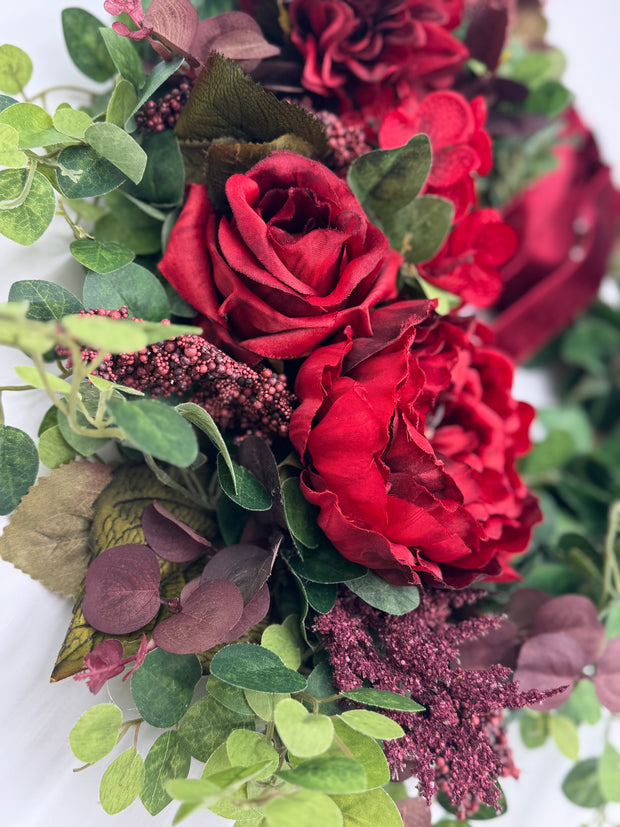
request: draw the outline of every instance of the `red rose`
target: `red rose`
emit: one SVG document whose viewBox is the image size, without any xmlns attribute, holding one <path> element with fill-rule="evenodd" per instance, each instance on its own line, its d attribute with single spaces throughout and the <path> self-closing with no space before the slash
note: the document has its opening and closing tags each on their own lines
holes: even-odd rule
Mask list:
<svg viewBox="0 0 620 827">
<path fill-rule="evenodd" d="M 356 336 L 368 336 L 372 333 L 369 310 L 376 304 L 396 296 L 396 276 L 401 260 L 380 230 L 370 224 L 348 185 L 320 163 L 289 152 L 276 152 L 253 167 L 248 173 L 230 176 L 225 188 L 231 211 L 230 217 L 216 214 L 202 185 L 191 185 L 186 204 L 172 231 L 160 270 L 181 296 L 204 315 L 205 337 L 252 364 L 261 357 L 295 358 L 307 355 L 329 336 L 350 324 Z"/>
<path fill-rule="evenodd" d="M 503 269 L 504 290 L 497 305 L 500 313 L 494 324 L 497 345 L 517 361 L 525 361 L 570 324 L 573 319 L 594 297 L 605 271 L 620 216 L 620 195 L 613 185 L 608 167 L 602 163 L 593 137 L 573 111 L 564 135 L 566 140 L 555 151 L 559 164 L 557 169 L 544 176 L 505 207 L 503 218 L 516 230 L 518 237 L 517 253 Z"/>
<path fill-rule="evenodd" d="M 319 524 L 339 552 L 348 559 L 365 565 L 396 585 L 424 581 L 458 588 L 484 577 L 513 576 L 504 563 L 510 554 L 524 550 L 529 540 L 532 526 L 541 517 L 536 502 L 514 470 L 515 457 L 529 449 L 528 427 L 534 413 L 530 406 L 515 401 L 510 394 L 513 370 L 509 359 L 486 345 L 490 331 L 473 320 L 437 316 L 430 301 L 395 303 L 372 313 L 373 337 L 352 340 L 351 336 L 314 352 L 302 366 L 294 389 L 301 403 L 290 422 L 290 437 L 304 464 L 301 480 L 304 497 L 320 507 Z"/>
</svg>

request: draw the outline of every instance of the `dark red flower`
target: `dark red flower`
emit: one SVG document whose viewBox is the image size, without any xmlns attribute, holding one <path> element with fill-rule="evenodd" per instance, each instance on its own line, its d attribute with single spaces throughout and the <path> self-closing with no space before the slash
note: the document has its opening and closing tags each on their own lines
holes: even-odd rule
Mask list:
<svg viewBox="0 0 620 827">
<path fill-rule="evenodd" d="M 332 0 L 293 0 L 289 8 L 292 41 L 304 57 L 302 85 L 311 92 L 328 97 L 337 96 L 343 100 L 356 99 L 358 91 L 364 87 L 381 85 L 394 87 L 400 98 L 422 83 L 448 85 L 467 57 L 467 49 L 449 32 L 460 22 L 463 0 Z"/>
<path fill-rule="evenodd" d="M 434 258 L 419 267 L 420 275 L 436 286 L 459 296 L 464 301 L 478 307 L 488 307 L 496 300 L 502 289 L 500 267 L 508 261 L 515 251 L 517 244 L 516 233 L 511 227 L 502 221 L 499 213 L 492 209 L 481 209 L 466 215 L 452 230 L 443 246 Z"/>
<path fill-rule="evenodd" d="M 526 360 L 571 323 L 573 319 L 594 297 L 605 271 L 620 217 L 620 194 L 612 183 L 609 167 L 602 162 L 594 139 L 573 110 L 569 115 L 569 123 L 564 135 L 566 141 L 555 148 L 558 167 L 535 183 L 504 208 L 504 218 L 518 233 L 518 252 L 502 270 L 504 289 L 497 306 L 500 313 L 494 324 L 497 345 L 519 362 Z"/>
<path fill-rule="evenodd" d="M 513 577 L 506 563 L 511 553 L 525 550 L 534 523 L 541 517 L 536 502 L 514 470 L 515 458 L 530 447 L 527 432 L 534 410 L 514 400 L 510 393 L 513 370 L 510 361 L 487 345 L 489 330 L 472 320 L 436 316 L 432 301 L 395 303 L 372 313 L 373 338 L 346 338 L 312 353 L 299 370 L 295 391 L 302 404 L 293 412 L 289 435 L 305 466 L 300 480 L 305 498 L 320 507 L 319 524 L 341 554 L 397 584 L 425 581 L 461 587 L 483 577 Z"/>
<path fill-rule="evenodd" d="M 244 174 L 232 175 L 225 187 L 232 213 L 231 217 L 217 215 L 203 186 L 191 185 L 185 206 L 172 231 L 160 270 L 180 295 L 204 315 L 205 337 L 253 365 L 262 356 L 274 358 L 294 358 L 307 355 L 330 335 L 350 324 L 356 335 L 371 336 L 370 309 L 379 302 L 396 297 L 396 274 L 401 260 L 380 230 L 370 224 L 348 185 L 320 163 L 289 152 L 276 152 Z"/>
</svg>

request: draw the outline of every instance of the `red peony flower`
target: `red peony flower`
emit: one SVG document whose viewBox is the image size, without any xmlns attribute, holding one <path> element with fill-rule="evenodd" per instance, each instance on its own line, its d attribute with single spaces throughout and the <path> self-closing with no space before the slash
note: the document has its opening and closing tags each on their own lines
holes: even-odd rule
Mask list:
<svg viewBox="0 0 620 827">
<path fill-rule="evenodd" d="M 481 96 L 468 101 L 459 93 L 451 91 L 440 91 L 429 94 L 421 102 L 414 96 L 410 97 L 386 117 L 379 132 L 379 142 L 382 149 L 390 149 L 402 146 L 416 134 L 423 133 L 428 134 L 433 154 L 433 161 L 424 191 L 447 198 L 454 202 L 456 219 L 462 217 L 476 201 L 472 174 L 487 175 L 492 165 L 491 141 L 484 127 L 487 113 L 486 104 Z"/>
<path fill-rule="evenodd" d="M 489 330 L 475 321 L 435 315 L 432 301 L 394 303 L 372 313 L 373 338 L 352 339 L 350 333 L 342 340 L 314 352 L 301 367 L 294 391 L 302 403 L 292 416 L 289 435 L 304 464 L 301 480 L 304 497 L 320 507 L 319 525 L 345 558 L 361 563 L 395 584 L 425 582 L 459 588 L 483 577 L 514 577 L 506 562 L 510 554 L 524 550 L 540 514 L 536 501 L 515 472 L 515 457 L 529 449 L 527 429 L 534 413 L 530 406 L 515 401 L 510 394 L 513 370 L 509 359 L 487 346 Z"/>
<path fill-rule="evenodd" d="M 226 192 L 232 213 L 231 217 L 216 215 L 203 186 L 191 185 L 186 204 L 172 231 L 160 270 L 178 293 L 204 315 L 205 337 L 253 365 L 260 357 L 293 358 L 307 355 L 329 336 L 350 324 L 356 336 L 371 336 L 370 309 L 379 302 L 396 297 L 396 276 L 401 260 L 380 230 L 370 224 L 348 185 L 320 163 L 289 152 L 276 152 L 244 174 L 235 174 L 227 181 Z"/>
<path fill-rule="evenodd" d="M 573 110 L 564 136 L 567 140 L 555 149 L 559 167 L 541 178 L 505 207 L 503 218 L 516 230 L 518 238 L 517 254 L 502 270 L 504 289 L 497 306 L 500 313 L 494 324 L 497 345 L 517 361 L 525 361 L 569 325 L 573 319 L 594 297 L 605 271 L 620 216 L 620 194 L 612 183 L 609 167 L 602 163 L 594 138 Z"/>
<path fill-rule="evenodd" d="M 467 302 L 477 307 L 488 307 L 496 300 L 502 289 L 500 267 L 507 262 L 514 253 L 517 245 L 516 233 L 511 227 L 502 221 L 499 213 L 492 209 L 481 209 L 468 214 L 454 227 L 441 249 L 433 259 L 419 266 L 419 273 L 433 285 L 457 295 Z"/>
<path fill-rule="evenodd" d="M 413 87 L 422 83 L 447 85 L 454 78 L 468 54 L 466 48 L 448 31 L 460 23 L 463 5 L 462 0 L 350 0 L 294 0 L 289 7 L 292 41 L 304 57 L 302 85 L 311 92 L 328 97 L 337 96 L 343 100 L 356 97 L 357 91 L 367 85 L 393 85 L 401 97 L 411 92 Z"/>
</svg>

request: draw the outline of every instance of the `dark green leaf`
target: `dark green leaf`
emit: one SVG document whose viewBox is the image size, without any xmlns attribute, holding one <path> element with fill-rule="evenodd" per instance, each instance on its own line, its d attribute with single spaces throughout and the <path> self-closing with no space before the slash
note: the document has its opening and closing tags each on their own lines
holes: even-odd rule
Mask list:
<svg viewBox="0 0 620 827">
<path fill-rule="evenodd" d="M 29 301 L 30 305 L 27 314 L 27 318 L 42 321 L 48 321 L 52 319 L 60 319 L 64 316 L 77 313 L 83 309 L 81 302 L 71 293 L 64 288 L 51 282 L 40 280 L 22 280 L 12 284 L 9 293 L 9 301 Z"/>
<path fill-rule="evenodd" d="M 295 769 L 278 771 L 275 775 L 290 784 L 299 786 L 303 788 L 317 790 L 329 794 L 342 794 L 362 792 L 367 789 L 366 773 L 362 765 L 349 758 L 326 757 L 310 759 L 298 765 Z"/>
<path fill-rule="evenodd" d="M 303 560 L 299 557 L 293 557 L 288 561 L 290 566 L 296 574 L 310 581 L 321 583 L 340 583 L 363 576 L 367 570 L 363 566 L 350 562 L 339 553 L 324 536 L 316 549 L 307 549 L 303 547 Z"/>
<path fill-rule="evenodd" d="M 165 81 L 178 70 L 183 62 L 183 57 L 172 57 L 171 61 L 161 61 L 150 71 L 142 90 L 135 108 L 134 113 L 140 109 L 154 94 Z"/>
<path fill-rule="evenodd" d="M 79 70 L 88 77 L 95 81 L 102 82 L 113 76 L 116 69 L 100 34 L 101 22 L 86 10 L 78 8 L 67 8 L 62 11 L 62 23 L 64 36 L 69 55 Z"/>
<path fill-rule="evenodd" d="M 142 61 L 134 44 L 129 38 L 119 35 L 110 28 L 102 27 L 99 31 L 110 57 L 121 76 L 132 83 L 136 90 L 140 89 L 144 83 L 145 77 Z"/>
<path fill-rule="evenodd" d="M 206 762 L 215 749 L 225 742 L 232 731 L 238 729 L 249 729 L 254 730 L 254 720 L 245 714 L 241 715 L 223 706 L 211 695 L 207 695 L 191 706 L 181 722 L 179 729 L 179 734 L 184 737 L 188 744 L 192 755 L 200 761 Z"/>
<path fill-rule="evenodd" d="M 106 159 L 116 167 L 128 178 L 135 183 L 139 183 L 143 176 L 147 161 L 146 154 L 140 145 L 123 129 L 115 124 L 98 122 L 92 125 L 85 131 L 84 138 L 89 145 L 102 157 Z"/>
<path fill-rule="evenodd" d="M 416 712 L 424 710 L 423 706 L 408 697 L 404 695 L 386 690 L 367 688 L 360 688 L 341 692 L 342 696 L 354 701 L 367 705 L 386 709 L 410 712 Z"/>
<path fill-rule="evenodd" d="M 174 205 L 179 203 L 183 197 L 185 179 L 183 160 L 176 136 L 172 131 L 168 130 L 160 133 L 145 135 L 142 141 L 142 147 L 147 156 L 147 165 L 142 179 L 138 185 L 126 184 L 124 190 L 139 199 L 153 204 Z"/>
<path fill-rule="evenodd" d="M 556 118 L 570 103 L 572 99 L 572 95 L 570 91 L 558 81 L 551 80 L 544 83 L 532 92 L 526 100 L 524 106 L 527 111 L 538 114 L 545 115 L 550 118 Z"/>
<path fill-rule="evenodd" d="M 5 109 L 19 102 L 16 99 L 6 95 L 0 94 L 0 112 L 4 111 Z"/>
<path fill-rule="evenodd" d="M 133 261 L 134 255 L 133 251 L 121 244 L 113 242 L 100 242 L 90 239 L 80 239 L 72 242 L 70 246 L 70 252 L 83 266 L 95 273 L 103 274 L 118 270 Z"/>
<path fill-rule="evenodd" d="M 324 614 L 330 611 L 334 606 L 337 595 L 337 584 L 327 584 L 313 583 L 309 581 L 305 581 L 303 585 L 309 604 L 318 612 Z"/>
<path fill-rule="evenodd" d="M 83 298 L 86 309 L 102 309 L 114 310 L 126 305 L 130 317 L 157 322 L 170 317 L 170 308 L 165 290 L 155 276 L 148 269 L 132 262 L 104 275 L 97 273 L 88 273 L 85 280 Z M 126 248 L 121 248 L 128 252 Z"/>
<path fill-rule="evenodd" d="M 155 815 L 164 809 L 172 799 L 165 789 L 166 782 L 171 779 L 187 777 L 191 761 L 191 754 L 186 741 L 181 737 L 177 731 L 172 730 L 163 733 L 154 743 L 145 759 L 145 781 L 140 797 L 144 806 L 151 815 Z"/>
<path fill-rule="evenodd" d="M 141 716 L 152 726 L 163 728 L 171 727 L 182 718 L 190 706 L 195 685 L 203 674 L 198 658 L 194 655 L 181 655 L 173 654 L 158 648 L 146 655 L 144 662 L 131 677 L 131 693 Z"/>
<path fill-rule="evenodd" d="M 570 717 L 576 724 L 585 723 L 592 725 L 597 724 L 601 717 L 601 706 L 596 693 L 594 685 L 591 680 L 583 678 L 575 684 L 569 698 L 560 708 L 562 713 Z"/>
<path fill-rule="evenodd" d="M 97 154 L 91 147 L 83 146 L 70 146 L 63 149 L 58 158 L 59 167 L 57 173 L 58 186 L 62 194 L 68 198 L 79 199 L 106 194 L 115 189 L 126 180 L 122 172 L 108 161 Z"/>
<path fill-rule="evenodd" d="M 39 426 L 37 435 L 40 437 L 49 428 L 57 426 L 57 419 L 58 409 L 56 406 L 52 405 L 46 412 L 43 417 Z"/>
<path fill-rule="evenodd" d="M 263 692 L 280 693 L 298 692 L 305 689 L 307 682 L 299 673 L 286 667 L 278 656 L 264 647 L 247 643 L 240 643 L 227 646 L 218 651 L 211 662 L 210 669 L 211 673 L 224 682 L 247 689 L 251 689 Z"/>
<path fill-rule="evenodd" d="M 316 665 L 308 677 L 308 682 L 306 691 L 308 695 L 317 699 L 322 699 L 334 695 L 337 691 L 333 685 L 333 674 L 329 664 L 329 660 L 324 651 L 322 660 L 320 654 L 316 658 Z M 338 715 L 342 709 L 336 701 L 331 701 L 326 703 L 321 703 L 320 709 L 322 713 L 330 715 Z"/>
<path fill-rule="evenodd" d="M 207 681 L 207 693 L 224 706 L 230 710 L 240 715 L 254 716 L 254 712 L 245 699 L 245 695 L 242 689 L 223 682 L 218 679 L 213 675 L 210 675 Z"/>
<path fill-rule="evenodd" d="M 427 261 L 437 253 L 449 232 L 454 216 L 454 206 L 451 201 L 432 195 L 425 195 L 417 198 L 397 212 L 384 222 L 384 230 L 392 247 L 402 252 L 406 262 L 417 263 Z"/>
<path fill-rule="evenodd" d="M 36 447 L 32 439 L 24 432 L 16 428 L 0 424 L 0 514 L 5 515 L 14 510 L 36 479 L 39 465 L 39 458 Z"/>
<path fill-rule="evenodd" d="M 418 607 L 420 600 L 418 589 L 414 586 L 394 586 L 373 572 L 368 571 L 365 575 L 359 578 L 346 581 L 346 586 L 365 602 L 375 608 L 392 615 L 402 615 L 414 610 Z"/>
<path fill-rule="evenodd" d="M 598 808 L 605 804 L 605 798 L 600 788 L 598 775 L 599 769 L 599 758 L 589 758 L 578 763 L 574 766 L 565 778 L 562 784 L 562 790 L 568 799 L 577 805 L 588 808 Z"/>
<path fill-rule="evenodd" d="M 262 485 L 251 472 L 233 462 L 234 478 L 223 456 L 220 452 L 217 459 L 218 477 L 223 490 L 229 498 L 245 509 L 253 511 L 265 511 L 271 508 L 271 499 Z"/>
<path fill-rule="evenodd" d="M 549 734 L 549 717 L 548 713 L 540 712 L 528 712 L 521 715 L 520 720 L 520 734 L 525 746 L 531 749 L 540 747 L 545 743 Z"/>
<path fill-rule="evenodd" d="M 0 201 L 11 203 L 25 194 L 22 203 L 6 208 L 0 207 L 0 233 L 19 244 L 27 246 L 33 243 L 43 234 L 51 222 L 55 211 L 55 194 L 49 182 L 40 172 L 35 172 L 32 181 L 28 183 L 28 169 L 6 169 L 0 171 Z M 28 192 L 24 190 L 29 187 Z"/>
<path fill-rule="evenodd" d="M 227 546 L 234 545 L 240 541 L 244 527 L 251 515 L 251 512 L 249 512 L 239 506 L 226 496 L 218 497 L 216 507 L 216 511 L 218 524 L 222 538 Z"/>
<path fill-rule="evenodd" d="M 144 398 L 129 402 L 112 401 L 108 403 L 108 408 L 113 415 L 118 425 L 135 448 L 156 458 L 183 468 L 188 467 L 195 460 L 198 453 L 198 445 L 196 436 L 190 424 L 183 419 L 173 408 L 157 400 Z"/>
<path fill-rule="evenodd" d="M 300 543 L 309 548 L 316 548 L 320 541 L 322 533 L 318 526 L 317 519 L 319 509 L 307 501 L 301 492 L 299 478 L 289 477 L 282 485 L 282 490 L 285 514 L 287 525 L 291 533 Z"/>
<path fill-rule="evenodd" d="M 100 241 L 114 241 L 122 243 L 134 251 L 138 255 L 148 255 L 157 253 L 161 250 L 162 223 L 157 219 L 146 213 L 135 204 L 129 201 L 128 197 L 117 191 L 106 196 L 106 205 L 109 209 L 108 213 L 98 220 L 95 225 L 95 238 Z"/>
</svg>

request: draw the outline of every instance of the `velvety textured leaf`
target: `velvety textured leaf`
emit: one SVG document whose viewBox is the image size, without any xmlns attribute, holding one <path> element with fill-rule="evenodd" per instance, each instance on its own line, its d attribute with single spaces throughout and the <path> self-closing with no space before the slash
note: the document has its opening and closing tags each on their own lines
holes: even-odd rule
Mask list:
<svg viewBox="0 0 620 827">
<path fill-rule="evenodd" d="M 96 629 L 111 634 L 123 634 L 140 629 L 150 621 L 158 612 L 160 604 L 159 588 L 160 582 L 160 570 L 156 555 L 145 546 L 133 545 L 122 545 L 105 551 L 90 564 L 85 578 L 85 593 L 82 610 L 87 621 Z"/>
<path fill-rule="evenodd" d="M 535 616 L 533 624 L 533 635 L 555 632 L 561 632 L 570 636 L 578 642 L 583 651 L 588 663 L 593 663 L 597 661 L 605 646 L 605 630 L 603 624 L 599 621 L 596 607 L 590 599 L 584 596 L 568 594 L 553 598 L 540 607 Z"/>
<path fill-rule="evenodd" d="M 236 585 L 243 597 L 244 603 L 249 602 L 266 582 L 270 574 L 273 562 L 273 554 L 257 546 L 249 544 L 241 544 L 225 548 L 218 552 L 207 562 L 200 580 L 204 583 L 210 580 L 228 580 Z"/>
<path fill-rule="evenodd" d="M 315 611 L 324 614 L 330 611 L 333 607 L 335 603 L 337 595 L 337 584 L 325 584 L 313 583 L 309 581 L 304 581 L 303 586 L 309 603 Z"/>
<path fill-rule="evenodd" d="M 115 66 L 109 55 L 100 33 L 101 22 L 86 10 L 78 8 L 65 8 L 62 13 L 62 24 L 65 41 L 70 57 L 81 72 L 93 80 L 102 82 L 111 77 L 115 72 Z"/>
<path fill-rule="evenodd" d="M 123 129 L 127 121 L 131 119 L 131 115 L 135 108 L 137 100 L 137 95 L 133 86 L 129 81 L 119 77 L 109 100 L 105 114 L 105 118 L 106 122 L 113 124 Z"/>
<path fill-rule="evenodd" d="M 8 514 L 16 508 L 25 494 L 34 483 L 38 474 L 39 458 L 35 444 L 28 434 L 21 430 L 13 427 L 0 424 L 0 514 Z"/>
<path fill-rule="evenodd" d="M 267 616 L 270 605 L 270 592 L 268 584 L 266 582 L 253 597 L 244 605 L 243 612 L 239 621 L 229 632 L 225 642 L 234 642 L 262 621 Z"/>
<path fill-rule="evenodd" d="M 417 608 L 420 601 L 418 589 L 414 586 L 394 586 L 369 570 L 363 577 L 346 581 L 346 586 L 365 602 L 373 607 L 390 614 L 399 616 L 407 613 Z"/>
<path fill-rule="evenodd" d="M 519 682 L 521 690 L 536 689 L 552 689 L 566 686 L 566 690 L 537 704 L 535 708 L 539 710 L 555 709 L 569 697 L 572 685 L 588 662 L 580 645 L 569 635 L 562 633 L 548 633 L 535 636 L 524 643 L 520 651 L 514 680 Z"/>
<path fill-rule="evenodd" d="M 256 777 L 257 781 L 269 778 L 279 765 L 279 758 L 278 754 L 264 734 L 241 729 L 233 731 L 228 738 L 225 745 L 228 757 L 232 766 L 250 767 L 261 762 L 268 762 L 265 770 Z"/>
<path fill-rule="evenodd" d="M 84 283 L 83 301 L 87 309 L 96 309 L 100 308 L 112 310 L 127 306 L 129 316 L 150 321 L 157 322 L 170 317 L 170 306 L 166 292 L 157 278 L 146 268 L 131 262 L 103 275 L 96 273 L 88 273 Z M 134 252 L 128 251 L 132 256 Z"/>
<path fill-rule="evenodd" d="M 363 792 L 366 788 L 366 773 L 362 765 L 349 758 L 323 758 L 319 757 L 301 763 L 293 769 L 276 772 L 278 777 L 290 784 L 299 786 L 305 789 L 313 789 L 329 794 L 342 794 Z"/>
<path fill-rule="evenodd" d="M 256 477 L 244 468 L 233 462 L 234 476 L 232 474 L 221 453 L 217 459 L 218 471 L 218 477 L 224 493 L 233 501 L 247 510 L 256 511 L 265 511 L 270 509 L 271 505 L 270 497 Z"/>
<path fill-rule="evenodd" d="M 131 693 L 141 716 L 152 726 L 166 728 L 174 725 L 181 719 L 190 706 L 195 686 L 202 675 L 202 669 L 196 656 L 190 654 L 182 655 L 169 653 L 161 649 L 156 649 L 146 655 L 144 662 L 133 674 L 131 680 Z"/>
<path fill-rule="evenodd" d="M 92 122 L 91 118 L 85 111 L 74 109 L 66 104 L 61 104 L 57 109 L 53 117 L 53 124 L 54 128 L 63 134 L 77 139 L 82 141 L 85 131 Z"/>
<path fill-rule="evenodd" d="M 194 560 L 211 548 L 211 543 L 177 518 L 161 504 L 156 501 L 144 511 L 142 518 L 142 527 L 147 543 L 160 557 L 175 562 L 188 562 Z"/>
<path fill-rule="evenodd" d="M 85 763 L 93 763 L 101 759 L 113 749 L 117 741 L 119 729 L 122 723 L 123 715 L 119 706 L 109 703 L 94 706 L 85 711 L 74 725 L 69 735 L 69 744 L 74 755 L 81 761 Z"/>
<path fill-rule="evenodd" d="M 302 691 L 306 686 L 306 680 L 297 672 L 286 667 L 279 657 L 264 647 L 246 643 L 228 645 L 217 652 L 211 663 L 211 673 L 223 681 L 247 689 L 252 689 L 264 692 L 285 693 Z"/>
<path fill-rule="evenodd" d="M 594 677 L 594 683 L 597 695 L 602 705 L 615 714 L 620 714 L 620 636 L 609 641 L 597 665 L 596 673 Z"/>
<path fill-rule="evenodd" d="M 253 716 L 254 712 L 245 699 L 244 691 L 240 688 L 232 686 L 221 681 L 212 675 L 209 675 L 206 688 L 209 695 L 228 709 L 238 714 L 242 715 Z"/>
<path fill-rule="evenodd" d="M 101 805 L 105 812 L 111 815 L 120 812 L 128 807 L 138 796 L 142 790 L 144 784 L 145 772 L 143 759 L 133 746 L 122 753 L 108 766 L 101 780 L 99 794 Z"/>
<path fill-rule="evenodd" d="M 144 26 L 154 29 L 155 33 L 161 36 L 184 52 L 189 51 L 198 23 L 198 15 L 196 10 L 188 0 L 152 0 L 148 7 L 144 20 Z M 157 49 L 162 56 L 169 56 L 169 49 Z"/>
</svg>

